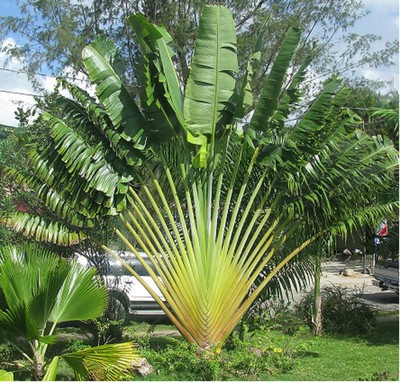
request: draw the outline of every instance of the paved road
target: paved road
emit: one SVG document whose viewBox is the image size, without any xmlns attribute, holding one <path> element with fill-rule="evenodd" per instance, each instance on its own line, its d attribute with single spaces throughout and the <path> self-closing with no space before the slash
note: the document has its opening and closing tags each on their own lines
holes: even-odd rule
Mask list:
<svg viewBox="0 0 400 382">
<path fill-rule="evenodd" d="M 372 284 L 374 277 L 370 275 L 361 273 L 363 269 L 361 260 L 356 261 L 330 261 L 323 264 L 322 268 L 321 287 L 328 286 L 338 286 L 351 289 L 356 289 L 361 293 L 364 300 L 378 310 L 384 312 L 399 312 L 399 297 L 394 291 L 383 291 L 378 287 Z M 298 302 L 304 295 L 307 291 L 298 294 L 294 294 L 293 303 Z M 355 272 L 353 277 L 343 275 L 344 269 L 353 269 Z"/>
<path fill-rule="evenodd" d="M 372 305 L 377 309 L 381 311 L 399 311 L 399 297 L 394 291 L 382 291 L 379 287 L 372 285 L 373 276 L 362 274 L 362 261 L 332 261 L 324 263 L 322 269 L 321 285 L 332 285 L 359 289 L 362 294 L 363 299 L 368 303 Z M 342 271 L 345 269 L 353 269 L 355 273 L 354 277 L 344 276 Z"/>
</svg>

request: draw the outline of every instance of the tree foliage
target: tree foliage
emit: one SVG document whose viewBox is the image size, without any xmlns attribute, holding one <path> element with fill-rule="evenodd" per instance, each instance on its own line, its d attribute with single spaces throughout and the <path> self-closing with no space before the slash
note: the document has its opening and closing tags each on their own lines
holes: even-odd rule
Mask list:
<svg viewBox="0 0 400 382">
<path fill-rule="evenodd" d="M 56 75 L 68 73 L 73 76 L 86 71 L 80 60 L 80 51 L 100 34 L 104 34 L 120 46 L 128 69 L 124 74 L 130 82 L 134 82 L 134 70 L 137 60 L 136 54 L 138 49 L 127 20 L 131 13 L 142 13 L 149 21 L 166 27 L 175 43 L 176 54 L 174 61 L 178 68 L 182 82 L 185 83 L 189 74 L 189 65 L 196 35 L 196 30 L 201 11 L 206 1 L 188 1 L 148 0 L 137 2 L 125 0 L 117 2 L 109 0 L 79 1 L 64 0 L 55 2 L 48 0 L 35 1 L 23 0 L 20 4 L 20 14 L 16 16 L 2 16 L 0 22 L 3 39 L 11 32 L 24 36 L 22 45 L 3 47 L 9 57 L 16 57 L 24 61 L 24 67 L 34 80 L 34 73 L 40 71 L 44 67 L 48 68 Z M 313 67 L 317 75 L 333 73 L 339 74 L 364 65 L 376 66 L 393 64 L 393 56 L 398 50 L 396 41 L 387 42 L 385 48 L 378 51 L 372 50 L 373 44 L 381 37 L 371 34 L 359 35 L 350 31 L 355 22 L 368 13 L 361 0 L 346 0 L 341 2 L 308 0 L 254 1 L 235 0 L 218 2 L 231 10 L 238 38 L 238 47 L 243 54 L 239 59 L 239 66 L 242 73 L 246 70 L 246 60 L 241 58 L 249 56 L 252 52 L 252 45 L 266 17 L 273 16 L 267 28 L 268 44 L 264 45 L 261 51 L 260 69 L 254 77 L 255 94 L 259 94 L 261 88 L 257 85 L 268 72 L 287 31 L 294 27 L 301 27 L 304 31 L 301 43 L 294 62 L 301 63 L 306 55 L 312 51 L 314 58 Z M 342 43 L 343 49 L 341 53 L 336 52 L 337 45 Z"/>
<path fill-rule="evenodd" d="M 361 84 L 352 88 L 351 94 L 347 102 L 347 106 L 356 112 L 363 119 L 363 129 L 371 135 L 384 135 L 390 138 L 394 144 L 398 147 L 399 139 L 399 93 L 394 91 L 384 95 L 366 85 Z"/>
</svg>

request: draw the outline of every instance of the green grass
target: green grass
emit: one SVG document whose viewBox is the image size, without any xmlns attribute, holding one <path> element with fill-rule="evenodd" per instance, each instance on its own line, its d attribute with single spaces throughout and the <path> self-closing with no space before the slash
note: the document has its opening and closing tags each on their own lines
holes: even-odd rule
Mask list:
<svg viewBox="0 0 400 382">
<path fill-rule="evenodd" d="M 281 346 L 285 352 L 293 354 L 295 358 L 294 366 L 289 372 L 272 374 L 261 371 L 257 378 L 261 380 L 276 381 L 318 381 L 399 380 L 399 323 L 397 317 L 384 317 L 378 321 L 378 325 L 375 331 L 366 336 L 360 337 L 349 337 L 331 336 L 315 337 L 305 332 L 299 333 L 294 337 L 275 331 L 271 332 L 271 338 L 274 338 L 274 346 Z M 126 336 L 132 338 L 132 333 L 139 334 L 154 349 L 163 350 L 167 341 L 166 335 L 175 329 L 169 325 L 158 325 L 153 327 L 147 324 L 137 324 L 126 327 Z M 59 344 L 51 346 L 53 352 L 60 353 L 68 347 L 68 339 L 78 339 L 83 338 L 81 332 L 75 328 L 61 328 L 60 333 L 64 334 L 64 340 Z M 147 377 L 133 376 L 135 380 L 149 381 L 162 380 L 185 380 L 185 374 L 180 375 L 169 375 L 169 371 L 163 368 Z M 73 379 L 72 371 L 65 365 L 61 365 L 59 379 Z M 22 370 L 15 376 L 23 379 L 28 376 Z M 251 377 L 242 376 L 241 381 Z M 6 347 L 1 355 L 6 356 Z M 239 379 L 233 374 L 231 379 Z M 201 379 L 200 374 L 197 379 Z"/>
<path fill-rule="evenodd" d="M 309 381 L 338 380 L 342 381 L 353 380 L 399 380 L 399 324 L 397 320 L 379 322 L 377 329 L 374 333 L 361 338 L 337 337 L 326 337 L 303 339 L 306 350 L 297 360 L 293 369 L 288 373 L 276 375 L 265 375 L 265 380 L 295 380 Z"/>
<path fill-rule="evenodd" d="M 281 339 L 276 344 L 280 346 L 288 353 L 293 354 L 295 358 L 294 367 L 286 373 L 277 373 L 273 374 L 262 372 L 256 377 L 261 380 L 278 381 L 294 380 L 299 381 L 321 381 L 398 380 L 399 374 L 399 329 L 397 317 L 387 317 L 378 321 L 376 330 L 365 336 L 359 337 L 331 336 L 315 337 L 306 332 L 298 334 L 294 337 L 274 331 L 271 335 L 276 340 Z M 163 368 L 147 377 L 135 377 L 136 380 L 148 381 L 163 380 L 186 380 L 184 372 L 181 376 L 174 374 L 169 374 L 167 370 Z M 155 327 L 154 336 L 150 342 L 153 348 L 163 349 L 162 343 L 164 338 L 161 333 L 170 331 L 171 327 L 166 326 L 162 328 Z M 135 326 L 136 332 L 146 331 L 146 327 Z M 249 376 L 242 376 L 241 380 L 249 379 Z M 196 379 L 200 380 L 202 376 L 198 375 Z M 233 374 L 231 379 L 238 379 Z M 177 351 L 176 357 L 180 357 Z"/>
<path fill-rule="evenodd" d="M 330 336 L 316 337 L 305 333 L 296 337 L 292 337 L 278 332 L 273 334 L 277 339 L 280 335 L 283 339 L 280 345 L 289 351 L 296 348 L 294 368 L 288 372 L 276 374 L 262 373 L 258 376 L 260 380 L 279 381 L 346 381 L 369 380 L 399 380 L 399 322 L 394 316 L 391 320 L 379 320 L 375 331 L 366 336 L 360 337 L 350 337 Z M 159 375 L 153 374 L 145 378 L 141 377 L 135 379 L 152 381 L 157 380 L 180 380 L 185 379 L 183 374 L 181 379 L 168 374 L 167 370 L 160 370 Z M 159 342 L 163 338 L 158 337 Z M 246 377 L 240 379 L 246 380 Z"/>
</svg>

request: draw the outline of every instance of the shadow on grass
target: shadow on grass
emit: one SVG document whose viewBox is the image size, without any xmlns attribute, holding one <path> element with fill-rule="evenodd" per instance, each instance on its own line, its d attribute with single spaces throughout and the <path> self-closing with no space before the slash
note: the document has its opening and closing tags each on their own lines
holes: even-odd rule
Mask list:
<svg viewBox="0 0 400 382">
<path fill-rule="evenodd" d="M 399 322 L 398 317 L 390 317 L 393 319 L 385 320 L 378 320 L 376 329 L 364 337 L 369 345 L 373 346 L 392 345 L 399 345 Z"/>
<path fill-rule="evenodd" d="M 307 351 L 298 351 L 296 354 L 297 357 L 302 358 L 308 357 L 311 358 L 320 358 L 321 356 L 319 352 Z"/>
<path fill-rule="evenodd" d="M 365 343 L 369 346 L 399 345 L 399 320 L 397 316 L 393 316 L 384 320 L 378 319 L 375 327 L 371 329 L 369 333 L 362 335 L 336 334 L 330 334 L 325 336 L 333 338 L 337 340 L 351 341 L 356 343 L 359 342 Z"/>
<path fill-rule="evenodd" d="M 154 336 L 150 338 L 150 345 L 151 349 L 157 350 L 161 350 L 165 349 L 168 345 L 171 345 L 170 337 L 168 336 Z M 181 339 L 182 341 L 186 341 L 181 337 L 180 337 L 172 336 L 177 339 Z"/>
</svg>

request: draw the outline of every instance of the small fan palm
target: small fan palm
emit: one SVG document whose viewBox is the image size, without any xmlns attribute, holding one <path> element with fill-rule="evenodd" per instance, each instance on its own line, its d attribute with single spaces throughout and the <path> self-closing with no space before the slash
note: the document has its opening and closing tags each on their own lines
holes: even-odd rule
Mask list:
<svg viewBox="0 0 400 382">
<path fill-rule="evenodd" d="M 35 174 L 28 177 L 13 173 L 36 191 L 48 207 L 67 221 L 60 234 L 42 217 L 37 222 L 30 216 L 13 216 L 3 220 L 7 224 L 38 239 L 70 243 L 81 238 L 83 228 L 97 217 L 119 215 L 126 230 L 114 230 L 147 270 L 164 296 L 163 301 L 132 268 L 127 267 L 147 289 L 184 336 L 204 351 L 222 343 L 232 331 L 257 297 L 276 274 L 291 260 L 321 236 L 345 233 L 383 215 L 396 213 L 397 200 L 392 198 L 382 205 L 371 204 L 370 195 L 390 188 L 397 164 L 396 151 L 387 140 L 370 137 L 357 129 L 360 123 L 358 117 L 342 107 L 348 93 L 336 77 L 329 78 L 306 110 L 295 109 L 301 99 L 300 88 L 309 59 L 296 69 L 290 64 L 302 36 L 297 29 L 288 32 L 256 103 L 250 94 L 253 65 L 260 57 L 261 34 L 239 88 L 235 28 L 230 12 L 222 6 L 206 6 L 202 12 L 189 77 L 183 93 L 174 66 L 174 55 L 171 38 L 165 29 L 152 24 L 138 14 L 129 18 L 140 48 L 137 71 L 140 95 L 134 96 L 121 80 L 122 67 L 117 47 L 102 36 L 83 50 L 83 61 L 90 79 L 96 88 L 97 100 L 73 85 L 61 80 L 74 100 L 60 98 L 56 111 L 43 113 L 41 121 L 49 127 L 49 141 L 34 148 L 30 155 Z M 153 265 L 149 267 L 140 252 L 146 253 Z M 263 275 L 257 287 L 253 284 L 263 270 Z M 104 249 L 117 256 L 103 244 Z"/>
<path fill-rule="evenodd" d="M 54 330 L 59 323 L 78 320 L 86 320 L 95 318 L 101 315 L 105 309 L 107 302 L 107 289 L 96 276 L 96 270 L 92 268 L 84 268 L 77 264 L 58 257 L 52 253 L 37 246 L 32 245 L 23 247 L 3 247 L 0 251 L 0 334 L 20 351 L 31 362 L 35 379 L 40 380 L 44 377 L 45 356 L 48 345 L 56 340 Z M 114 358 L 109 359 L 107 367 L 113 364 L 116 356 L 124 356 L 122 360 L 129 363 L 134 355 L 133 346 L 129 345 L 129 351 L 110 351 Z M 21 337 L 29 343 L 32 355 L 23 352 L 18 345 L 18 341 Z"/>
</svg>

